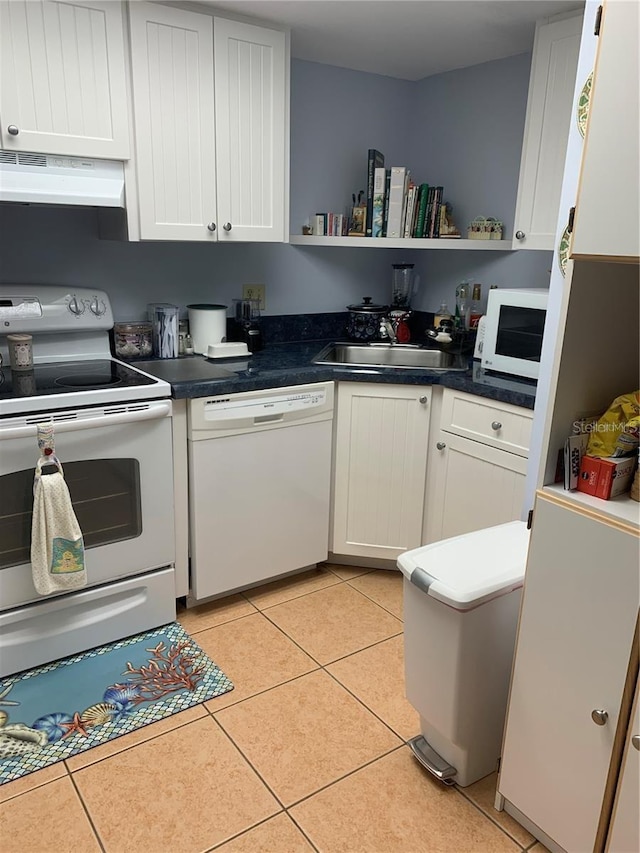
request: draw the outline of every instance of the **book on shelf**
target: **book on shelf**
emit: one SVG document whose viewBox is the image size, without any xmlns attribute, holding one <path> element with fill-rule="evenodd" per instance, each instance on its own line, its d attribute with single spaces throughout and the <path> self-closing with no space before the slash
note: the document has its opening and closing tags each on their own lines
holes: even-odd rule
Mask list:
<svg viewBox="0 0 640 853">
<path fill-rule="evenodd" d="M 402 236 L 401 230 L 402 226 L 404 208 L 405 192 L 405 186 L 409 172 L 405 166 L 393 166 L 390 171 L 389 203 L 386 238 L 398 238 Z"/>
<path fill-rule="evenodd" d="M 329 213 L 316 213 L 314 219 L 314 234 L 317 236 L 343 236 L 346 234 L 348 217 L 341 213 L 327 212 Z"/>
<path fill-rule="evenodd" d="M 406 208 L 403 231 L 403 237 L 408 238 L 412 236 L 412 228 L 414 216 L 415 200 L 417 188 L 412 182 L 408 189 L 406 203 Z"/>
<path fill-rule="evenodd" d="M 419 187 L 416 222 L 412 236 L 418 238 L 423 236 L 429 186 L 427 183 L 421 183 Z"/>
<path fill-rule="evenodd" d="M 429 211 L 429 220 L 427 232 L 424 236 L 431 238 L 435 238 L 436 222 L 439 222 L 439 210 L 442 203 L 443 191 L 443 186 L 437 186 L 432 189 L 434 189 L 431 207 Z"/>
<path fill-rule="evenodd" d="M 387 170 L 383 167 L 379 167 L 375 169 L 374 177 L 373 200 L 372 225 L 372 237 L 383 237 L 386 184 L 386 174 Z"/>
<path fill-rule="evenodd" d="M 374 186 L 375 170 L 378 168 L 384 168 L 384 155 L 376 149 L 368 149 L 368 156 L 367 186 L 366 207 L 366 216 L 365 235 L 369 237 L 372 236 L 373 222 L 373 206 Z"/>
<path fill-rule="evenodd" d="M 314 226 L 313 233 L 318 236 L 326 236 L 326 213 L 316 213 L 314 219 Z"/>
<path fill-rule="evenodd" d="M 390 186 L 391 172 L 390 168 L 385 168 L 385 196 L 384 205 L 383 224 L 381 236 L 385 237 L 387 236 L 388 214 L 389 206 Z"/>
</svg>

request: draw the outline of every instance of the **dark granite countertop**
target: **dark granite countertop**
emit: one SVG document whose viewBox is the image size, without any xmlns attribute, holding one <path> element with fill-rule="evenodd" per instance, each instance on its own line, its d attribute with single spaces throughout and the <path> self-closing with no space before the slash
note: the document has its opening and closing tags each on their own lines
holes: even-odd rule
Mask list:
<svg viewBox="0 0 640 853">
<path fill-rule="evenodd" d="M 170 382 L 174 399 L 182 399 L 296 385 L 324 381 L 356 381 L 388 384 L 439 385 L 533 410 L 535 399 L 535 386 L 507 378 L 486 376 L 476 364 L 467 371 L 443 371 L 391 368 L 336 367 L 312 364 L 312 360 L 330 340 L 306 340 L 297 342 L 268 344 L 263 350 L 247 357 L 235 359 L 211 360 L 199 355 L 163 360 L 133 361 L 131 365 Z"/>
</svg>

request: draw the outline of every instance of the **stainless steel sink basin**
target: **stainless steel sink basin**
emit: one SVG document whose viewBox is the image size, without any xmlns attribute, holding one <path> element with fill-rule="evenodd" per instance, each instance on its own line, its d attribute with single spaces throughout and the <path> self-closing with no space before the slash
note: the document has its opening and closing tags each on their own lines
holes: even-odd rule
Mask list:
<svg viewBox="0 0 640 853">
<path fill-rule="evenodd" d="M 413 345 L 374 343 L 332 343 L 327 346 L 313 359 L 313 363 L 341 366 L 389 367 L 405 369 L 440 370 L 466 370 L 467 364 L 454 354 L 435 349 L 428 349 Z"/>
</svg>

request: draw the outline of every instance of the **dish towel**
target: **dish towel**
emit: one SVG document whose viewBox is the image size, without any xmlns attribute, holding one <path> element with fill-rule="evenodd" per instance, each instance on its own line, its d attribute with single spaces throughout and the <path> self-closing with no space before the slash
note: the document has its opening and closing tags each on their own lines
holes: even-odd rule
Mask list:
<svg viewBox="0 0 640 853">
<path fill-rule="evenodd" d="M 34 481 L 34 500 L 32 524 L 31 551 L 32 577 L 37 592 L 42 595 L 72 590 L 85 586 L 87 582 L 83 538 L 73 507 L 61 464 L 54 455 L 38 459 Z M 58 469 L 55 473 L 42 476 L 42 466 L 54 463 Z"/>
</svg>

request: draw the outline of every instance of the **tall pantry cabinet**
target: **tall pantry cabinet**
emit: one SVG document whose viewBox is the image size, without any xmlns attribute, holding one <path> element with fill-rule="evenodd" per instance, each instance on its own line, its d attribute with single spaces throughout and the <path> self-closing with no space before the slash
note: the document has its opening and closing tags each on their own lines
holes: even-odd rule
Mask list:
<svg viewBox="0 0 640 853">
<path fill-rule="evenodd" d="M 154 3 L 130 2 L 131 63 L 134 115 L 140 239 L 212 241 L 284 241 L 288 231 L 286 198 L 288 194 L 288 35 L 281 31 Z"/>
<path fill-rule="evenodd" d="M 639 76 L 630 70 L 638 65 L 638 40 L 626 37 L 638 24 L 636 3 L 604 3 L 584 146 L 580 148 L 581 174 L 578 187 L 578 163 L 567 161 L 562 197 L 577 208 L 573 248 L 562 205 L 558 230 L 563 248 L 554 255 L 554 264 L 562 263 L 564 278 L 552 273 L 549 320 L 554 333 L 543 354 L 542 389 L 549 402 L 535 411 L 531 479 L 537 489 L 496 802 L 523 824 L 552 851 L 607 851 L 615 853 L 640 849 L 638 827 L 638 753 L 634 746 L 632 706 L 638 671 L 638 609 L 640 594 L 640 505 L 625 495 L 606 501 L 566 490 L 554 482 L 558 455 L 579 416 L 603 413 L 616 396 L 639 388 L 639 270 L 633 242 L 621 244 L 604 220 L 601 202 L 596 213 L 602 228 L 590 237 L 587 222 L 594 221 L 589 183 L 625 167 L 612 163 L 627 147 L 617 136 L 635 133 L 635 157 L 637 162 L 637 128 L 627 125 L 637 114 Z M 615 209 L 625 212 L 621 230 L 628 235 L 640 233 L 637 182 L 627 181 L 619 184 Z M 601 121 L 607 122 L 610 152 L 596 167 L 590 159 L 592 127 L 599 145 Z M 627 97 L 611 101 L 601 80 L 612 74 Z M 590 41 L 595 10 L 587 3 L 582 47 Z M 618 306 L 613 330 L 601 309 L 608 305 Z M 586 88 L 576 85 L 578 108 Z"/>
</svg>

